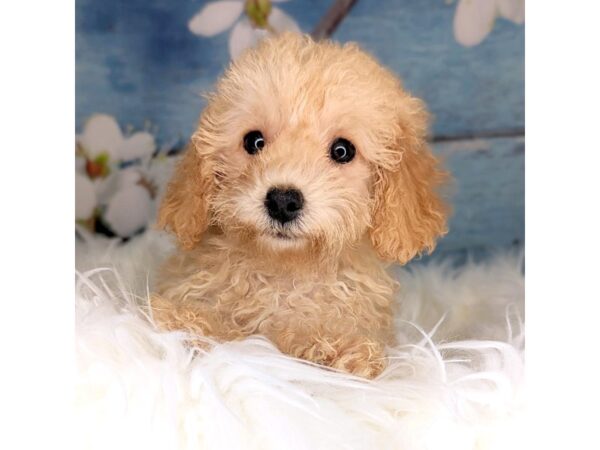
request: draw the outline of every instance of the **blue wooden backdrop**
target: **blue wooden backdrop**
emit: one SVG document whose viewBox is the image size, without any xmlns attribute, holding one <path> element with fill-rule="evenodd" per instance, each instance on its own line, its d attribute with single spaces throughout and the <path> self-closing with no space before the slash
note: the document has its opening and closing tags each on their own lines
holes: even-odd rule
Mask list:
<svg viewBox="0 0 600 450">
<path fill-rule="evenodd" d="M 442 251 L 512 245 L 524 239 L 524 27 L 505 20 L 497 20 L 489 36 L 479 45 L 466 48 L 455 41 L 452 25 L 457 3 L 441 0 L 359 0 L 331 36 L 338 41 L 357 41 L 400 75 L 408 89 L 426 100 L 434 117 L 432 132 L 435 150 L 444 157 L 456 180 L 451 233 L 439 244 Z M 198 0 L 76 0 L 76 126 L 79 131 L 86 118 L 97 112 L 112 114 L 122 124 L 140 128 L 149 122 L 156 128 L 158 139 L 164 143 L 184 141 L 191 132 L 203 105 L 199 93 L 209 90 L 229 60 L 227 32 L 209 38 L 193 35 L 186 24 L 207 2 Z M 332 2 L 320 0 L 293 0 L 277 5 L 296 20 L 304 32 L 312 31 Z"/>
</svg>

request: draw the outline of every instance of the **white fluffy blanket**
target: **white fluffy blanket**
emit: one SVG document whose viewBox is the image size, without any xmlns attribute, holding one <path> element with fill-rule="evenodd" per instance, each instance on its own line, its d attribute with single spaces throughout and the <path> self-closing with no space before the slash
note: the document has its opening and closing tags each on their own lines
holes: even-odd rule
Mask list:
<svg viewBox="0 0 600 450">
<path fill-rule="evenodd" d="M 149 280 L 156 264 L 172 247 L 163 235 L 148 233 L 123 246 L 107 240 L 94 239 L 77 247 L 76 324 L 78 376 L 76 401 L 79 448 L 110 449 L 386 449 L 516 449 L 522 444 L 523 331 L 522 322 L 524 287 L 522 255 L 501 253 L 483 263 L 468 263 L 455 269 L 448 260 L 396 270 L 402 285 L 402 316 L 397 319 L 397 331 L 404 345 L 389 350 L 391 364 L 377 380 L 369 382 L 295 360 L 279 353 L 269 342 L 257 336 L 240 342 L 215 344 L 210 351 L 195 354 L 183 345 L 184 334 L 157 332 L 146 310 Z"/>
</svg>

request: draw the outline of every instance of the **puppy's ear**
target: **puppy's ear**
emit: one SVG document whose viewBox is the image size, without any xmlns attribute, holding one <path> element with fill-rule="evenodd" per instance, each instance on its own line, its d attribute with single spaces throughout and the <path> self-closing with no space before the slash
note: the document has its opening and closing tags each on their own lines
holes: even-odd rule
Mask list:
<svg viewBox="0 0 600 450">
<path fill-rule="evenodd" d="M 374 201 L 370 239 L 379 256 L 384 259 L 405 263 L 424 250 L 430 252 L 434 249 L 437 238 L 447 232 L 446 218 L 449 210 L 437 191 L 438 187 L 448 179 L 447 173 L 440 168 L 440 163 L 430 150 L 426 141 L 428 115 L 423 104 L 420 100 L 403 93 L 400 100 L 401 104 L 397 135 L 390 153 L 391 162 L 384 167 L 378 167 L 375 174 Z"/>
<path fill-rule="evenodd" d="M 174 232 L 181 247 L 187 250 L 191 249 L 199 242 L 209 223 L 209 202 L 214 184 L 214 175 L 206 156 L 201 154 L 193 139 L 188 145 L 182 158 L 179 162 L 160 206 L 158 216 L 158 227 Z"/>
</svg>

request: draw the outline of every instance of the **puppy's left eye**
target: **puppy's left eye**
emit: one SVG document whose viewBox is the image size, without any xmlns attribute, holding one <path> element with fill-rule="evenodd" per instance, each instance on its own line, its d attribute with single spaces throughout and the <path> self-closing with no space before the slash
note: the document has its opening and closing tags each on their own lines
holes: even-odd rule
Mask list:
<svg viewBox="0 0 600 450">
<path fill-rule="evenodd" d="M 264 137 L 261 132 L 257 130 L 254 130 L 249 132 L 244 136 L 243 141 L 244 148 L 248 153 L 252 155 L 258 153 L 264 147 L 265 143 Z"/>
<path fill-rule="evenodd" d="M 330 148 L 330 156 L 334 161 L 338 163 L 343 164 L 350 162 L 354 158 L 356 151 L 355 146 L 351 142 L 346 139 L 342 138 L 335 139 Z"/>
</svg>

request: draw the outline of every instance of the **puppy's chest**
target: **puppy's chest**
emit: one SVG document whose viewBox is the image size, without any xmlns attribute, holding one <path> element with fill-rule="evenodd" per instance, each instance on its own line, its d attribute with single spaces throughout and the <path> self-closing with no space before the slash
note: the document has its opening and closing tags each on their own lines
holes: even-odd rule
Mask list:
<svg viewBox="0 0 600 450">
<path fill-rule="evenodd" d="M 252 300 L 267 303 L 293 304 L 303 299 L 324 300 L 329 297 L 342 298 L 350 298 L 358 294 L 358 290 L 350 280 L 345 277 L 330 274 L 322 277 L 316 275 L 310 276 L 290 273 L 286 274 L 273 274 L 268 272 L 254 271 L 249 271 L 245 273 L 238 273 L 232 272 L 229 279 L 222 288 L 221 293 L 216 295 L 222 300 Z"/>
<path fill-rule="evenodd" d="M 262 309 L 268 310 L 283 309 L 303 309 L 331 307 L 338 309 L 363 309 L 363 307 L 388 308 L 392 300 L 397 285 L 381 267 L 371 264 L 364 264 L 361 259 L 355 264 L 350 263 L 342 264 L 335 270 L 324 268 L 320 270 L 305 271 L 283 270 L 276 266 L 261 267 L 245 258 L 234 258 L 232 254 L 225 258 L 216 257 L 214 252 L 200 252 L 183 256 L 176 256 L 166 266 L 159 289 L 167 297 L 184 298 L 188 301 L 214 306 L 217 310 Z"/>
<path fill-rule="evenodd" d="M 215 301 L 217 306 L 236 309 L 235 304 L 268 309 L 301 310 L 320 309 L 330 307 L 338 309 L 356 309 L 358 304 L 364 306 L 368 304 L 377 307 L 388 308 L 394 293 L 394 284 L 385 273 L 371 274 L 362 273 L 352 268 L 348 267 L 333 273 L 318 273 L 310 274 L 278 273 L 274 274 L 267 271 L 253 270 L 231 270 L 226 278 L 210 286 L 210 296 L 202 296 L 209 301 Z"/>
</svg>

